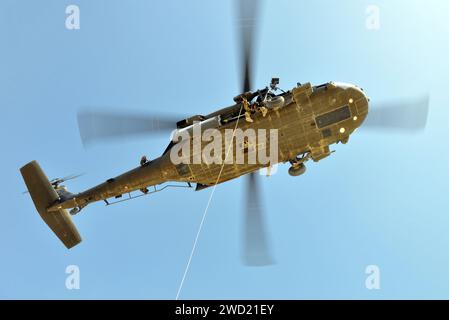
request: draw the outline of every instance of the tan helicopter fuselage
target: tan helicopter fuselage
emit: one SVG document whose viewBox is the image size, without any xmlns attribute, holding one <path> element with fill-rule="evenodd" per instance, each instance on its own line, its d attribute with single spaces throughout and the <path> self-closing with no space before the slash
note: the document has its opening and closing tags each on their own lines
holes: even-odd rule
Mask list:
<svg viewBox="0 0 449 320">
<path fill-rule="evenodd" d="M 247 122 L 241 112 L 242 108 L 241 103 L 218 111 L 201 118 L 205 121 L 216 118 L 215 129 L 222 131 L 240 129 L 244 132 L 248 129 L 265 129 L 268 134 L 272 129 L 277 130 L 277 160 L 268 164 L 250 163 L 239 164 L 233 163 L 211 163 L 188 161 L 189 163 L 174 164 L 171 158 L 170 148 L 160 157 L 138 167 L 68 199 L 63 199 L 49 208 L 49 211 L 72 208 L 83 208 L 89 203 L 116 197 L 138 190 L 144 190 L 148 187 L 170 181 L 196 183 L 198 189 L 224 182 L 268 166 L 289 161 L 293 163 L 301 163 L 310 159 L 318 161 L 330 155 L 330 145 L 340 142 L 344 143 L 348 142 L 349 136 L 362 124 L 368 113 L 368 99 L 362 90 L 353 85 L 335 83 L 331 82 L 321 86 L 313 87 L 308 83 L 300 85 L 285 93 L 281 94 L 283 105 L 268 108 L 268 112 L 264 115 L 258 111 L 251 115 L 253 122 Z M 222 147 L 222 154 L 226 157 L 231 157 L 235 159 L 238 148 L 247 148 L 249 147 L 235 144 L 231 150 L 231 155 L 223 140 Z M 268 150 L 271 143 L 267 134 L 266 149 Z M 202 143 L 198 152 L 202 152 L 206 144 Z M 191 146 L 195 143 L 192 136 Z M 191 158 L 195 156 L 192 151 Z"/>
</svg>

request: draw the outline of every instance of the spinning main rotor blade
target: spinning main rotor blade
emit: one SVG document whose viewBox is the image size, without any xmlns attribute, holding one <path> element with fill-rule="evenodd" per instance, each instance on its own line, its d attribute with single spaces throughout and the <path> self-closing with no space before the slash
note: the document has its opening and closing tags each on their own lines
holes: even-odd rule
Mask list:
<svg viewBox="0 0 449 320">
<path fill-rule="evenodd" d="M 259 190 L 259 186 L 257 182 L 257 173 L 252 172 L 247 176 L 246 187 L 246 208 L 245 219 L 244 242 L 244 256 L 243 254 L 244 263 L 249 266 L 265 266 L 273 264 L 274 262 L 271 256 L 264 222 L 263 207 L 261 201 Z"/>
<path fill-rule="evenodd" d="M 123 114 L 99 111 L 86 111 L 78 113 L 78 125 L 81 138 L 84 145 L 88 145 L 97 141 L 124 138 L 146 134 L 166 134 L 177 128 L 175 123 L 181 119 L 172 115 Z"/>
<path fill-rule="evenodd" d="M 243 75 L 242 82 L 242 93 L 250 91 L 252 87 L 252 76 L 254 52 L 254 44 L 255 30 L 257 26 L 257 18 L 259 7 L 259 0 L 237 0 L 238 18 L 239 19 L 238 23 L 240 42 L 240 46 L 241 74 Z"/>
<path fill-rule="evenodd" d="M 267 236 L 264 223 L 264 216 L 257 181 L 257 173 L 251 173 L 247 175 L 246 188 L 246 208 L 244 226 L 244 250 L 243 255 L 244 263 L 249 266 L 265 266 L 273 263 L 270 253 Z M 237 0 L 236 6 L 238 11 L 238 29 L 240 41 L 240 62 L 242 81 L 241 93 L 249 92 L 252 88 L 252 76 L 254 57 L 254 40 L 257 23 L 257 19 L 260 2 L 259 0 Z"/>
<path fill-rule="evenodd" d="M 393 130 L 397 131 L 412 132 L 423 130 L 425 128 L 427 121 L 429 109 L 429 96 L 427 95 L 413 100 L 407 101 L 380 104 L 370 107 L 367 117 L 361 128 L 372 129 Z"/>
</svg>

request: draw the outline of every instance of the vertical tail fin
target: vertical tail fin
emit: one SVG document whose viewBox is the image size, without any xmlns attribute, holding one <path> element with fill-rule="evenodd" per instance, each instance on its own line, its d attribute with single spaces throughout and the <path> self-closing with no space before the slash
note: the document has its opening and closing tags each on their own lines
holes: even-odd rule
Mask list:
<svg viewBox="0 0 449 320">
<path fill-rule="evenodd" d="M 44 221 L 56 235 L 64 244 L 67 248 L 71 248 L 81 242 L 81 238 L 75 226 L 72 221 L 71 217 L 67 210 L 61 209 L 57 211 L 48 212 L 47 208 L 55 202 L 58 198 L 58 194 L 53 188 L 48 179 L 37 162 L 33 161 L 20 168 L 21 173 L 35 206 L 41 217 Z"/>
</svg>

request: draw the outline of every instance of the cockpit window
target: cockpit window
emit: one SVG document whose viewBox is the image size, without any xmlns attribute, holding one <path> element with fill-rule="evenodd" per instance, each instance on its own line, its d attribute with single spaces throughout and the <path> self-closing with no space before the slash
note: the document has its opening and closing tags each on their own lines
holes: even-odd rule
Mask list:
<svg viewBox="0 0 449 320">
<path fill-rule="evenodd" d="M 316 117 L 316 121 L 318 128 L 322 128 L 333 124 L 347 119 L 351 117 L 349 106 L 345 106 L 325 114 Z"/>
</svg>

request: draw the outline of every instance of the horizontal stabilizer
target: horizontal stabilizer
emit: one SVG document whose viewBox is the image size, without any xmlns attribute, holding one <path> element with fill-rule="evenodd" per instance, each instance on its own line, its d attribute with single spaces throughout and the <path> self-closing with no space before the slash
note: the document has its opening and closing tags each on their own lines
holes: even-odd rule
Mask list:
<svg viewBox="0 0 449 320">
<path fill-rule="evenodd" d="M 36 161 L 32 161 L 20 169 L 22 175 L 35 206 L 41 217 L 44 221 L 56 235 L 64 244 L 67 248 L 71 248 L 81 242 L 81 238 L 75 226 L 72 221 L 71 217 L 67 210 L 61 209 L 57 211 L 48 212 L 47 209 L 50 206 L 59 198 L 57 193 L 52 186 L 39 165 Z"/>
</svg>

